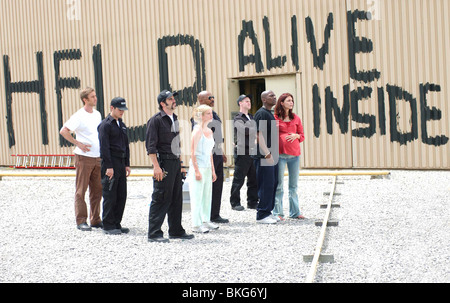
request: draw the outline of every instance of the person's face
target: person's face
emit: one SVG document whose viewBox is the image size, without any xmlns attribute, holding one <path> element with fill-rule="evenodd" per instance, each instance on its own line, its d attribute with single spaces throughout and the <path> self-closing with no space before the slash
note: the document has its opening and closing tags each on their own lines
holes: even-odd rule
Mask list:
<svg viewBox="0 0 450 303">
<path fill-rule="evenodd" d="M 121 120 L 123 116 L 125 111 L 123 110 L 121 110 L 115 107 L 111 106 L 111 115 L 114 119 L 118 119 L 120 118 Z"/>
<path fill-rule="evenodd" d="M 267 96 L 266 100 L 267 104 L 272 105 L 270 106 L 274 106 L 276 103 L 276 96 L 274 92 L 270 91 Z"/>
<path fill-rule="evenodd" d="M 203 113 L 202 118 L 202 122 L 206 122 L 208 123 L 213 120 L 213 115 L 212 110 L 207 110 L 207 111 Z"/>
<path fill-rule="evenodd" d="M 95 107 L 97 103 L 97 97 L 95 91 L 93 91 L 87 96 L 88 97 L 83 99 L 85 103 L 85 105 L 93 107 Z"/>
<path fill-rule="evenodd" d="M 215 97 L 213 95 L 209 94 L 205 100 L 205 103 L 203 103 L 209 106 L 212 107 L 214 106 Z"/>
<path fill-rule="evenodd" d="M 245 110 L 247 110 L 247 111 L 251 109 L 251 100 L 247 97 L 248 98 L 244 98 L 240 103 L 241 107 Z"/>
<path fill-rule="evenodd" d="M 282 105 L 285 110 L 289 110 L 293 109 L 294 103 L 293 98 L 289 96 L 283 101 L 285 102 L 282 102 Z"/>
<path fill-rule="evenodd" d="M 171 97 L 166 99 L 165 104 L 164 106 L 168 109 L 173 111 L 174 109 L 175 111 L 176 105 L 176 101 L 174 97 L 173 96 Z"/>
</svg>

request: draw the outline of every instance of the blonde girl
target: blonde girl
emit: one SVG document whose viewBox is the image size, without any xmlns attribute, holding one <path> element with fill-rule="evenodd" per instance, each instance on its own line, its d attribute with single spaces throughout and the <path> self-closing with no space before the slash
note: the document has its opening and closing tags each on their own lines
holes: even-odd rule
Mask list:
<svg viewBox="0 0 450 303">
<path fill-rule="evenodd" d="M 212 184 L 217 179 L 214 168 L 212 155 L 212 151 L 215 143 L 213 137 L 213 132 L 208 128 L 208 124 L 213 120 L 212 108 L 206 105 L 201 105 L 193 110 L 193 118 L 196 123 L 194 127 L 191 139 L 191 157 L 189 165 L 189 174 L 188 178 L 191 206 L 192 224 L 194 232 L 202 233 L 206 233 L 213 229 L 217 229 L 219 227 L 210 221 L 212 190 Z"/>
</svg>

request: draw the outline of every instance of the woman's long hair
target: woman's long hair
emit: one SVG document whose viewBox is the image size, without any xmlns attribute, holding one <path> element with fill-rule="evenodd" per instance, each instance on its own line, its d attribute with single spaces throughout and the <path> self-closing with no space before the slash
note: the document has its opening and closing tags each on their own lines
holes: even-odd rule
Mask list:
<svg viewBox="0 0 450 303">
<path fill-rule="evenodd" d="M 277 117 L 281 120 L 284 120 L 286 117 L 286 113 L 284 108 L 282 105 L 286 98 L 290 96 L 294 103 L 294 99 L 293 96 L 289 93 L 284 93 L 279 97 L 275 106 L 274 112 Z M 292 120 L 294 119 L 294 115 L 292 109 L 290 109 L 288 113 L 289 119 Z"/>
</svg>

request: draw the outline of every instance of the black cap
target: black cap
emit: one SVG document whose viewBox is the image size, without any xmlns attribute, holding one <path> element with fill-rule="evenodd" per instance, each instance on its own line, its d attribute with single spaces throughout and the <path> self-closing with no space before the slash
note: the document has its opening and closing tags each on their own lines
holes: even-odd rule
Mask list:
<svg viewBox="0 0 450 303">
<path fill-rule="evenodd" d="M 239 107 L 239 103 L 246 98 L 249 98 L 251 100 L 252 95 L 251 97 L 251 95 L 247 95 L 243 94 L 244 95 L 240 95 L 237 100 L 237 104 Z"/>
<path fill-rule="evenodd" d="M 124 98 L 120 97 L 114 97 L 111 102 L 111 106 L 112 106 L 121 110 L 128 110 L 127 106 L 126 105 L 126 100 Z"/>
<path fill-rule="evenodd" d="M 157 98 L 158 102 L 158 103 L 163 102 L 168 98 L 173 97 L 171 96 L 176 96 L 179 94 L 176 92 L 173 93 L 167 90 L 162 90 L 164 91 L 161 91 Z"/>
</svg>

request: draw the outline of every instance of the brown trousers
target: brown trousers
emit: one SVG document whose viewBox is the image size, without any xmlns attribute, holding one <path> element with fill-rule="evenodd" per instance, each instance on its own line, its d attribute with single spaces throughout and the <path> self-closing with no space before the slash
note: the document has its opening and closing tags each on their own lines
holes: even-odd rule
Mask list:
<svg viewBox="0 0 450 303">
<path fill-rule="evenodd" d="M 75 154 L 76 180 L 75 205 L 75 213 L 77 225 L 87 222 L 88 214 L 87 206 L 85 200 L 85 196 L 88 186 L 89 188 L 90 212 L 90 225 L 96 225 L 101 222 L 100 213 L 100 209 L 102 196 L 101 173 L 101 159 L 97 158 L 87 157 Z"/>
</svg>

